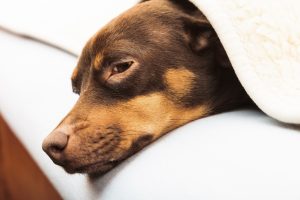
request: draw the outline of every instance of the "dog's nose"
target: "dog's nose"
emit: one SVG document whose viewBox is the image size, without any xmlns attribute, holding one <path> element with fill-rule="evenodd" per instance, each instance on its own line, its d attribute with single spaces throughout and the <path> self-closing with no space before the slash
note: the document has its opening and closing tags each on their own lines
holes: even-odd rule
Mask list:
<svg viewBox="0 0 300 200">
<path fill-rule="evenodd" d="M 62 153 L 66 146 L 67 146 L 68 140 L 68 135 L 62 131 L 60 130 L 55 130 L 47 136 L 43 142 L 42 147 L 43 149 L 55 163 L 58 163 L 62 162 Z"/>
</svg>

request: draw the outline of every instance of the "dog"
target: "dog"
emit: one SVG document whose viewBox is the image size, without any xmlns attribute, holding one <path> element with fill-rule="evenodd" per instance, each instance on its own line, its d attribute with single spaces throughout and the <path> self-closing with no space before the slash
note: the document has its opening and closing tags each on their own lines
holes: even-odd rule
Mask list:
<svg viewBox="0 0 300 200">
<path fill-rule="evenodd" d="M 74 92 L 79 94 L 79 99 L 73 108 L 49 136 L 43 142 L 42 148 L 56 164 L 60 165 L 69 173 L 104 174 L 125 159 L 170 131 L 191 121 L 245 105 L 251 104 L 251 100 L 239 82 L 223 47 L 214 30 L 206 18 L 194 4 L 187 0 L 150 0 L 138 2 L 135 6 L 111 21 L 99 31 L 88 41 L 81 54 L 77 65 L 72 75 L 72 84 Z"/>
</svg>

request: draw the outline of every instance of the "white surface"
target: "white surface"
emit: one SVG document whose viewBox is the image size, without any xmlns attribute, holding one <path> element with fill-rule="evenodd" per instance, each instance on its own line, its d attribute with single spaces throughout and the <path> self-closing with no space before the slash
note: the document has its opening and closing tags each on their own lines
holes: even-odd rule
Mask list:
<svg viewBox="0 0 300 200">
<path fill-rule="evenodd" d="M 71 86 L 69 78 L 76 61 L 72 58 L 59 52 L 40 45 L 10 37 L 4 34 L 0 33 L 0 100 L 0 110 L 20 139 L 64 198 L 72 200 L 92 199 L 111 200 L 161 200 L 204 199 L 208 200 L 219 199 L 238 200 L 242 199 L 300 200 L 300 161 L 299 157 L 300 147 L 300 128 L 284 127 L 257 111 L 245 110 L 228 113 L 198 120 L 169 134 L 153 144 L 140 153 L 125 162 L 102 178 L 92 182 L 84 175 L 68 175 L 59 167 L 53 164 L 41 148 L 42 139 L 52 130 L 72 106 L 76 99 L 71 93 Z"/>
<path fill-rule="evenodd" d="M 79 54 L 88 39 L 105 24 L 118 15 L 135 4 L 139 0 L 108 0 L 110 1 L 94 0 L 75 1 L 73 0 L 0 0 L 0 25 L 5 26 L 18 31 L 41 38 L 68 49 L 73 52 Z"/>
<path fill-rule="evenodd" d="M 225 48 L 237 75 L 240 81 L 249 95 L 258 106 L 267 114 L 278 120 L 288 123 L 300 124 L 300 38 L 300 21 L 300 1 L 298 0 L 237 0 L 193 0 L 203 12 L 215 29 L 221 41 Z"/>
</svg>

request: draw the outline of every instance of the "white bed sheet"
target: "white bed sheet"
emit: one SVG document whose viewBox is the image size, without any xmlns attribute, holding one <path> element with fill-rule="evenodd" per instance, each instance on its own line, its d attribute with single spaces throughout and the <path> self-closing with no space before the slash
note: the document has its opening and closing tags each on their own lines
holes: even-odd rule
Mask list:
<svg viewBox="0 0 300 200">
<path fill-rule="evenodd" d="M 296 200 L 300 199 L 300 136 L 300 127 L 285 126 L 276 122 L 257 111 L 249 110 L 241 110 L 218 115 L 195 121 L 170 133 L 120 165 L 100 179 L 92 181 L 83 175 L 70 175 L 54 164 L 41 149 L 42 140 L 57 124 L 73 105 L 77 98 L 71 91 L 71 84 L 69 78 L 76 63 L 75 59 L 62 53 L 44 46 L 12 37 L 0 32 L 0 111 L 19 138 L 56 188 L 64 199 L 76 200 L 89 199 L 114 200 L 126 200 L 205 199 L 269 199 Z"/>
</svg>

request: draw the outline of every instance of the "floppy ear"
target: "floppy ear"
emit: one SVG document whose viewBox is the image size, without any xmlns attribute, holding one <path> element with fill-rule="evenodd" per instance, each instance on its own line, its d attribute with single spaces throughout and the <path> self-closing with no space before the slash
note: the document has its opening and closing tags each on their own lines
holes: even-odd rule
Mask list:
<svg viewBox="0 0 300 200">
<path fill-rule="evenodd" d="M 199 53 L 204 50 L 212 46 L 214 41 L 216 37 L 216 35 L 212 27 L 209 22 L 205 19 L 196 19 L 187 17 L 187 18 L 182 19 L 184 20 L 184 30 L 186 34 L 188 44 L 195 53 Z"/>
<path fill-rule="evenodd" d="M 187 42 L 190 47 L 196 54 L 200 54 L 209 49 L 214 53 L 214 56 L 218 66 L 225 68 L 231 68 L 231 64 L 225 50 L 224 49 L 216 33 L 211 25 L 206 18 L 196 19 L 192 17 L 190 18 L 184 18 L 184 28 L 187 38 Z"/>
<path fill-rule="evenodd" d="M 220 67 L 230 69 L 228 68 L 233 69 L 231 63 L 227 54 L 219 39 L 217 37 L 217 40 L 215 48 L 215 58 L 217 63 Z"/>
</svg>

